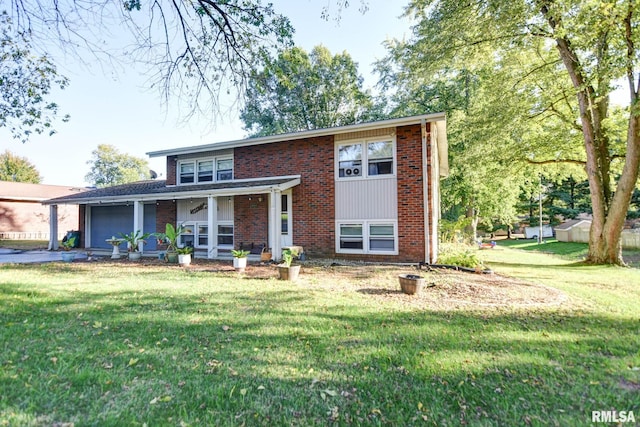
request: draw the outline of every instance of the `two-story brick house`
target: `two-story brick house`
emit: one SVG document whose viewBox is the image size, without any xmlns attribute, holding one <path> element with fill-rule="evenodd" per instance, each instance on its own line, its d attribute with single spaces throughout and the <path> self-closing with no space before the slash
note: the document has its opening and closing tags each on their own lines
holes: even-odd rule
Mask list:
<svg viewBox="0 0 640 427">
<path fill-rule="evenodd" d="M 106 240 L 120 232 L 139 230 L 147 232 L 164 231 L 165 223 L 182 224 L 188 231 L 180 237 L 183 244 L 192 245 L 201 256 L 213 258 L 242 244 L 266 244 L 278 259 L 282 246 L 302 246 L 309 257 L 353 258 L 372 261 L 433 262 L 437 259 L 439 203 L 439 179 L 448 173 L 445 114 L 431 114 L 353 125 L 149 152 L 150 157 L 166 157 L 166 180 L 146 181 L 94 190 L 80 194 L 49 200 L 47 204 L 79 204 L 81 213 L 80 225 L 85 247 L 110 247 Z M 155 242 L 151 240 L 145 250 L 156 249 Z"/>
</svg>

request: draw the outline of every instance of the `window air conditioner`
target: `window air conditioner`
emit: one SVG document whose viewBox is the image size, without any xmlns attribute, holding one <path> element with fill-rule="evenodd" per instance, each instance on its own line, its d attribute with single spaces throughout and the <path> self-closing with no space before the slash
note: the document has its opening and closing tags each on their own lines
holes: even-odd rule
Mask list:
<svg viewBox="0 0 640 427">
<path fill-rule="evenodd" d="M 352 167 L 348 168 L 345 168 L 345 176 L 349 177 L 354 176 L 361 176 L 361 168 L 359 167 Z"/>
</svg>

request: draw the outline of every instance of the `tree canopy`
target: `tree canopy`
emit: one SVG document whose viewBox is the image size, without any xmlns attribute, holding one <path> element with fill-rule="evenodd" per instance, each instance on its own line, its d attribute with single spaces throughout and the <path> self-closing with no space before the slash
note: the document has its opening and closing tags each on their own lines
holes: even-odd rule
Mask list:
<svg viewBox="0 0 640 427">
<path fill-rule="evenodd" d="M 150 85 L 160 90 L 166 98 L 176 95 L 189 113 L 218 111 L 220 96 L 225 95 L 233 88 L 240 89 L 241 93 L 252 70 L 272 51 L 289 45 L 293 30 L 287 18 L 275 12 L 271 4 L 263 5 L 260 0 L 178 0 L 174 1 L 154 0 L 129 0 L 118 2 L 92 0 L 86 1 L 51 2 L 40 0 L 10 0 L 10 12 L 16 23 L 15 31 L 29 33 L 38 43 L 38 47 L 45 50 L 54 43 L 68 53 L 75 54 L 86 61 L 104 60 L 103 64 L 122 59 L 139 63 L 148 71 Z"/>
<path fill-rule="evenodd" d="M 18 156 L 6 149 L 5 152 L 0 155 L 0 181 L 8 181 L 39 184 L 43 180 L 36 168 L 27 158 Z"/>
<path fill-rule="evenodd" d="M 119 152 L 113 145 L 101 144 L 92 153 L 92 159 L 87 162 L 90 166 L 90 172 L 85 176 L 85 180 L 98 188 L 105 187 L 133 182 L 150 178 L 150 171 L 147 160 Z"/>
<path fill-rule="evenodd" d="M 357 65 L 347 52 L 332 55 L 328 49 L 322 46 L 316 46 L 309 54 L 302 48 L 297 47 L 281 52 L 276 59 L 269 60 L 262 70 L 254 74 L 249 84 L 246 94 L 246 103 L 241 112 L 241 118 L 247 131 L 253 136 L 269 135 L 352 124 L 368 120 L 376 116 L 379 111 L 375 109 L 372 95 L 362 87 L 363 79 L 358 73 Z"/>
<path fill-rule="evenodd" d="M 475 107 L 480 108 L 473 130 L 477 137 L 467 142 L 491 139 L 506 156 L 495 158 L 493 149 L 490 158 L 495 161 L 509 157 L 547 170 L 553 165 L 580 165 L 588 176 L 593 214 L 588 260 L 597 263 L 621 263 L 620 234 L 638 176 L 640 161 L 640 126 L 638 104 L 640 81 L 636 80 L 640 57 L 637 46 L 640 41 L 639 21 L 640 5 L 632 0 L 589 2 L 537 0 L 459 2 L 455 0 L 412 0 L 405 12 L 416 21 L 412 39 L 391 46 L 391 59 L 382 67 L 405 82 L 410 74 L 425 79 L 459 78 L 467 74 L 471 80 L 478 78 L 487 83 Z M 609 97 L 620 78 L 625 84 L 630 104 L 621 130 L 619 117 L 621 113 L 611 112 Z"/>
<path fill-rule="evenodd" d="M 5 11 L 1 12 L 0 20 L 0 127 L 7 128 L 14 138 L 26 142 L 32 133 L 55 133 L 53 124 L 59 109 L 56 103 L 48 100 L 51 96 L 51 89 L 56 86 L 64 89 L 69 81 L 63 76 L 59 75 L 55 66 L 50 58 L 46 55 L 35 55 L 32 50 L 29 34 L 15 31 L 15 26 Z M 69 118 L 65 117 L 61 120 L 65 121 Z"/>
</svg>

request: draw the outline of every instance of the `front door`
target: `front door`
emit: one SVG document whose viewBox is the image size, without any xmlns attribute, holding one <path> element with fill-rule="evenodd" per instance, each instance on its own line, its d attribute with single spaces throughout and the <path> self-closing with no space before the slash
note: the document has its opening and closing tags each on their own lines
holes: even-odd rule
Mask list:
<svg viewBox="0 0 640 427">
<path fill-rule="evenodd" d="M 281 193 L 281 211 L 282 209 L 281 218 L 281 247 L 289 246 L 293 246 L 293 241 L 292 234 L 293 236 L 292 223 L 292 195 L 291 191 Z"/>
</svg>

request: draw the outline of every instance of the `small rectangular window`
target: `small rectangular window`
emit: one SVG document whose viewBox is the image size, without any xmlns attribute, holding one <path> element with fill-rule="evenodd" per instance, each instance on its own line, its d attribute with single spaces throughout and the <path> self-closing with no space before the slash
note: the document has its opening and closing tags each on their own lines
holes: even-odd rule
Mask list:
<svg viewBox="0 0 640 427">
<path fill-rule="evenodd" d="M 185 224 L 183 227 L 183 232 L 180 236 L 180 241 L 183 246 L 187 246 L 194 247 L 195 240 L 194 233 L 194 225 L 190 224 Z"/>
<path fill-rule="evenodd" d="M 368 176 L 393 174 L 393 144 L 389 141 L 381 141 L 379 142 L 370 142 L 367 144 L 368 150 Z"/>
<path fill-rule="evenodd" d="M 180 176 L 180 184 L 190 183 L 194 183 L 195 178 L 194 173 L 194 169 L 195 167 L 194 162 L 190 162 L 186 163 L 181 163 L 179 172 Z"/>
<path fill-rule="evenodd" d="M 208 226 L 206 225 L 199 225 L 198 228 L 198 237 L 197 235 L 198 242 L 198 246 L 203 247 L 207 247 L 208 245 Z"/>
<path fill-rule="evenodd" d="M 281 197 L 281 234 L 286 235 L 288 234 L 288 196 L 284 193 Z"/>
<path fill-rule="evenodd" d="M 198 162 L 198 182 L 213 182 L 213 161 L 209 161 L 202 161 Z"/>
<path fill-rule="evenodd" d="M 340 249 L 348 249 L 363 250 L 363 229 L 362 224 L 340 224 Z"/>
<path fill-rule="evenodd" d="M 371 224 L 369 227 L 369 247 L 370 251 L 395 251 L 394 226 L 390 224 Z"/>
<path fill-rule="evenodd" d="M 227 246 L 233 247 L 233 238 L 234 230 L 233 225 L 218 225 L 218 245 Z"/>
<path fill-rule="evenodd" d="M 350 145 L 341 145 L 338 150 L 339 162 L 339 177 L 357 177 L 362 176 L 362 144 L 354 144 Z"/>
<path fill-rule="evenodd" d="M 233 159 L 219 159 L 216 164 L 217 181 L 233 180 Z"/>
</svg>

